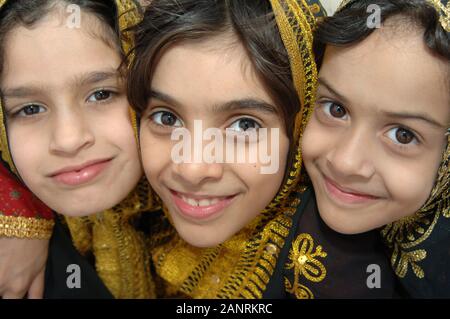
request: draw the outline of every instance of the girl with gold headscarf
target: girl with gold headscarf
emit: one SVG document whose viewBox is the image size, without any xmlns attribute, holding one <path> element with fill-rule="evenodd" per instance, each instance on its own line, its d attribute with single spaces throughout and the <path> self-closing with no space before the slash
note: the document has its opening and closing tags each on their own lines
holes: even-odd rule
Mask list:
<svg viewBox="0 0 450 319">
<path fill-rule="evenodd" d="M 134 218 L 151 207 L 152 199 L 148 184 L 140 179 L 142 174 L 136 141 L 134 114 L 129 108 L 125 92 L 122 59 L 133 43 L 130 35 L 121 31 L 139 21 L 140 12 L 134 1 L 68 1 L 58 0 L 38 1 L 1 1 L 0 19 L 1 89 L 2 97 L 0 115 L 1 156 L 5 167 L 49 207 L 67 218 L 57 218 L 47 263 L 45 297 L 94 297 L 147 298 L 154 296 L 144 238 L 132 225 Z M 2 217 L 2 230 L 9 229 L 3 235 L 31 238 L 48 238 L 53 222 L 37 217 L 24 219 L 17 223 L 14 216 Z M 69 266 L 75 264 L 70 271 L 81 276 L 73 281 L 75 289 L 68 286 Z M 94 257 L 95 269 L 89 261 L 89 256 Z"/>
<path fill-rule="evenodd" d="M 432 298 L 450 297 L 450 208 L 449 193 L 450 171 L 449 165 L 450 145 L 449 133 L 450 113 L 450 37 L 450 3 L 446 0 L 345 0 L 334 16 L 326 19 L 318 28 L 315 36 L 318 59 L 321 64 L 316 110 L 305 131 L 303 142 L 303 151 L 305 166 L 315 188 L 321 217 L 332 229 L 345 234 L 355 234 L 379 228 L 388 248 L 392 267 L 404 288 L 411 297 Z"/>
<path fill-rule="evenodd" d="M 297 298 L 392 297 L 394 293 L 392 273 L 375 230 L 364 235 L 343 236 L 327 228 L 318 216 L 313 192 L 306 187 L 301 174 L 302 158 L 299 143 L 313 107 L 317 82 L 317 72 L 312 51 L 312 33 L 315 27 L 315 18 L 310 6 L 306 1 L 170 0 L 153 0 L 146 11 L 143 20 L 135 29 L 136 46 L 129 71 L 128 94 L 141 119 L 140 141 L 144 170 L 153 188 L 161 198 L 164 207 L 160 224 L 152 224 L 150 247 L 162 296 L 179 296 L 191 298 Z M 259 159 L 241 162 L 231 161 L 222 162 L 216 159 L 179 161 L 173 134 L 194 132 L 194 149 L 182 149 L 178 154 L 198 154 L 195 148 L 203 144 L 202 128 L 220 128 L 214 138 L 220 140 L 226 130 L 245 139 L 240 144 L 242 155 L 264 146 L 271 164 L 278 163 L 279 167 L 268 174 L 261 173 L 267 161 Z M 371 264 L 378 265 L 379 276 L 375 284 L 382 287 L 375 290 L 366 269 Z M 268 135 L 260 135 L 253 141 L 245 140 L 246 134 L 260 132 L 266 128 Z M 220 147 L 208 151 L 215 156 L 222 152 Z"/>
</svg>

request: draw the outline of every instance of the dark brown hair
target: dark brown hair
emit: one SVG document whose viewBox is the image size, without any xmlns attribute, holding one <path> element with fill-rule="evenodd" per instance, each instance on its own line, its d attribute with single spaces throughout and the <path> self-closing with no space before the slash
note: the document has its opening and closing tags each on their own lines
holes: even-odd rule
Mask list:
<svg viewBox="0 0 450 319">
<path fill-rule="evenodd" d="M 294 118 L 300 107 L 300 102 L 293 83 L 288 56 L 279 33 L 269 0 L 254 0 L 250 1 L 234 0 L 153 0 L 147 8 L 142 22 L 134 28 L 136 44 L 132 53 L 134 57 L 129 68 L 128 85 L 128 94 L 131 105 L 136 109 L 138 115 L 144 112 L 150 100 L 152 76 L 159 59 L 169 47 L 187 41 L 200 41 L 231 32 L 245 49 L 257 74 L 262 80 L 268 92 L 282 113 L 288 136 L 292 137 Z"/>
<path fill-rule="evenodd" d="M 369 5 L 376 5 L 380 10 L 381 23 L 393 17 L 401 17 L 400 21 L 394 23 L 394 25 L 403 23 L 403 26 L 397 25 L 404 28 L 406 23 L 415 28 L 419 27 L 423 32 L 423 36 L 424 42 L 427 46 L 436 56 L 450 61 L 450 48 L 449 33 L 444 30 L 439 20 L 439 15 L 435 8 L 424 0 L 359 0 L 350 4 L 333 16 L 325 19 L 320 23 L 315 33 L 315 49 L 316 57 L 319 67 L 322 62 L 326 45 L 341 46 L 347 46 L 357 44 L 365 39 L 377 29 L 370 27 L 367 22 L 372 12 L 368 11 Z"/>
<path fill-rule="evenodd" d="M 18 26 L 23 26 L 29 28 L 33 27 L 54 10 L 56 5 L 63 4 L 72 4 L 77 5 L 81 8 L 82 12 L 86 12 L 92 14 L 102 22 L 102 27 L 105 30 L 101 30 L 96 34 L 101 36 L 102 40 L 112 43 L 119 44 L 119 30 L 117 22 L 117 8 L 113 1 L 89 0 L 10 0 L 5 3 L 0 10 L 0 74 L 2 74 L 4 57 L 4 42 L 11 30 Z"/>
</svg>

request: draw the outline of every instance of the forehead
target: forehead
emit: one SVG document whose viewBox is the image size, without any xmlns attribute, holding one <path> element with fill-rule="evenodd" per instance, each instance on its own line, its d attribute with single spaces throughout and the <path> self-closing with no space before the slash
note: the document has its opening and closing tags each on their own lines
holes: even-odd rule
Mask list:
<svg viewBox="0 0 450 319">
<path fill-rule="evenodd" d="M 91 72 L 100 69 L 116 69 L 119 65 L 121 60 L 118 50 L 112 48 L 99 38 L 89 33 L 88 28 L 92 22 L 81 23 L 81 28 L 70 28 L 62 21 L 60 16 L 51 14 L 31 29 L 22 26 L 18 26 L 8 34 L 5 44 L 4 59 L 2 78 L 2 83 L 7 82 L 8 86 L 22 85 L 31 82 L 42 82 L 44 78 L 47 85 L 54 85 L 63 84 L 64 80 L 81 73 Z M 87 14 L 84 19 L 96 19 Z M 41 77 L 45 73 L 45 78 Z"/>
<path fill-rule="evenodd" d="M 421 32 L 392 32 L 383 28 L 374 32 L 366 39 L 355 45 L 340 48 L 331 46 L 327 47 L 322 67 L 319 76 L 324 78 L 342 93 L 351 98 L 355 105 L 365 105 L 377 109 L 392 111 L 397 108 L 406 111 L 437 112 L 439 116 L 450 120 L 450 97 L 448 85 L 448 74 L 449 66 L 448 62 L 436 57 L 426 46 Z"/>
<path fill-rule="evenodd" d="M 186 42 L 174 45 L 164 52 L 156 66 L 151 85 L 153 90 L 157 90 L 172 96 L 182 103 L 187 105 L 191 108 L 199 108 L 216 104 L 224 103 L 231 100 L 254 97 L 273 103 L 262 82 L 256 74 L 249 57 L 241 44 L 236 41 L 232 43 L 229 38 L 214 37 L 200 42 Z"/>
</svg>

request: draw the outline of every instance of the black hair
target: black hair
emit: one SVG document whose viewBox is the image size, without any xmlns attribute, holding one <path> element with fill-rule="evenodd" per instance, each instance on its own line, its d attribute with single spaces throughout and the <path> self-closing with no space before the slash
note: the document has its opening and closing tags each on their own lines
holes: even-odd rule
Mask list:
<svg viewBox="0 0 450 319">
<path fill-rule="evenodd" d="M 256 73 L 262 80 L 268 92 L 281 112 L 285 123 L 288 136 L 292 137 L 293 125 L 295 118 L 294 114 L 300 109 L 300 102 L 293 83 L 288 55 L 278 30 L 274 14 L 270 2 L 266 0 L 254 0 L 250 1 L 234 0 L 153 0 L 147 8 L 142 22 L 134 29 L 136 41 L 129 70 L 128 83 L 128 94 L 130 102 L 139 115 L 147 108 L 150 95 L 152 76 L 159 59 L 169 47 L 183 42 L 204 40 L 227 33 L 233 34 L 245 49 Z"/>
<path fill-rule="evenodd" d="M 4 60 L 4 42 L 10 32 L 14 27 L 21 26 L 31 28 L 54 10 L 57 5 L 69 5 L 74 4 L 80 7 L 82 12 L 86 12 L 92 14 L 102 22 L 101 38 L 109 44 L 113 43 L 120 49 L 119 40 L 119 27 L 117 21 L 117 8 L 114 1 L 88 0 L 10 0 L 5 3 L 0 10 L 0 62 L 0 74 L 2 73 Z"/>
<path fill-rule="evenodd" d="M 380 11 L 380 15 L 382 23 L 391 18 L 396 17 L 402 17 L 397 24 L 404 24 L 400 27 L 405 27 L 405 23 L 417 28 L 423 29 L 423 38 L 426 45 L 436 56 L 448 61 L 450 60 L 450 49 L 449 32 L 446 32 L 442 26 L 439 19 L 439 14 L 435 8 L 425 0 L 361 0 L 352 2 L 331 17 L 326 18 L 320 22 L 316 30 L 314 40 L 314 48 L 317 62 L 320 68 L 324 54 L 327 45 L 340 46 L 348 46 L 359 43 L 365 39 L 376 30 L 367 23 L 372 13 L 369 6 L 377 7 Z"/>
</svg>

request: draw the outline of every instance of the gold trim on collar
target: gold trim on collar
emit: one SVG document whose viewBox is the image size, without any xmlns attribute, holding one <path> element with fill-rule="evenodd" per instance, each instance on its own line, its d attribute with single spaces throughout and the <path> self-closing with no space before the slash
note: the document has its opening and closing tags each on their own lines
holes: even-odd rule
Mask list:
<svg viewBox="0 0 450 319">
<path fill-rule="evenodd" d="M 34 239 L 44 239 L 48 240 L 51 236 L 53 231 L 54 221 L 50 220 L 34 218 L 30 218 L 18 216 L 10 216 L 0 215 L 0 236 L 11 237 Z"/>
</svg>

